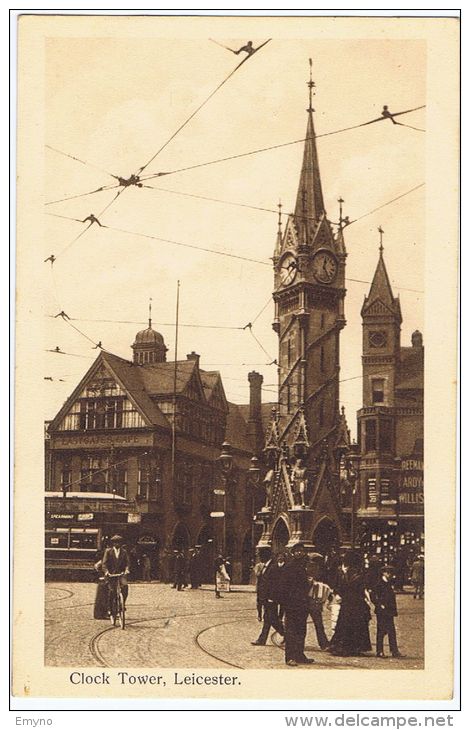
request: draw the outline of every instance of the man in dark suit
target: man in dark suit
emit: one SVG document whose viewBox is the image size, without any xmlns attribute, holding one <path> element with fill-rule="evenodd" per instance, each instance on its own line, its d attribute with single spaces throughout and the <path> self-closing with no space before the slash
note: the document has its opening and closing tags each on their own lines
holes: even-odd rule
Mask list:
<svg viewBox="0 0 470 730">
<path fill-rule="evenodd" d="M 102 569 L 105 576 L 120 574 L 119 581 L 123 598 L 125 604 L 128 594 L 128 587 L 127 576 L 130 571 L 130 561 L 128 552 L 123 546 L 123 538 L 119 535 L 114 535 L 110 541 L 111 545 L 105 550 L 102 561 Z M 113 583 L 110 579 L 108 582 L 109 594 L 110 600 L 114 589 Z"/>
<path fill-rule="evenodd" d="M 263 626 L 260 634 L 257 640 L 250 643 L 256 646 L 265 646 L 269 633 L 271 627 L 283 637 L 285 632 L 279 616 L 279 601 L 278 597 L 279 591 L 280 573 L 280 569 L 277 562 L 273 560 L 270 551 L 266 551 L 263 556 L 265 560 L 264 565 L 258 576 L 257 583 L 257 603 L 259 615 L 261 609 L 261 613 L 263 620 Z"/>
<path fill-rule="evenodd" d="M 375 606 L 375 611 L 377 618 L 376 655 L 381 658 L 385 657 L 384 650 L 384 639 L 388 634 L 389 646 L 393 657 L 398 657 L 402 656 L 398 649 L 394 619 L 397 614 L 396 596 L 392 585 L 393 573 L 392 569 L 386 565 L 381 572 L 381 577 L 370 595 Z"/>
<path fill-rule="evenodd" d="M 304 654 L 307 626 L 307 620 L 309 609 L 309 590 L 310 586 L 307 575 L 306 567 L 307 555 L 303 543 L 298 543 L 291 548 L 292 559 L 286 566 L 282 589 L 282 604 L 285 609 L 285 661 L 288 666 L 296 666 L 300 664 L 310 664 L 315 661 Z"/>
</svg>

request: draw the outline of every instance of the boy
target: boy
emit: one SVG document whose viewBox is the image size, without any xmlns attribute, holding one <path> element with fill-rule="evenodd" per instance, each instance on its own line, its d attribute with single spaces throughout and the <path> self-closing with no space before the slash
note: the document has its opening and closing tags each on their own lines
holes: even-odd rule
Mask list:
<svg viewBox="0 0 470 730">
<path fill-rule="evenodd" d="M 377 622 L 376 656 L 380 658 L 384 658 L 384 638 L 388 634 L 389 645 L 392 656 L 397 658 L 402 656 L 398 649 L 394 619 L 397 614 L 396 596 L 392 586 L 393 571 L 389 566 L 385 566 L 381 571 L 381 576 L 371 593 L 371 597 L 374 604 Z"/>
</svg>

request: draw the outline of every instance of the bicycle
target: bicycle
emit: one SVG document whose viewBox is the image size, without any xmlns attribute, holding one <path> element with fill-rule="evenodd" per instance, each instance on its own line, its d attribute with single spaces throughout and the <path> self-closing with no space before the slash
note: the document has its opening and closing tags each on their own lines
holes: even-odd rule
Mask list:
<svg viewBox="0 0 470 730">
<path fill-rule="evenodd" d="M 125 630 L 125 605 L 122 593 L 120 579 L 126 573 L 122 572 L 121 573 L 113 574 L 108 573 L 106 576 L 110 584 L 110 620 L 115 627 L 118 622 L 121 629 Z"/>
</svg>

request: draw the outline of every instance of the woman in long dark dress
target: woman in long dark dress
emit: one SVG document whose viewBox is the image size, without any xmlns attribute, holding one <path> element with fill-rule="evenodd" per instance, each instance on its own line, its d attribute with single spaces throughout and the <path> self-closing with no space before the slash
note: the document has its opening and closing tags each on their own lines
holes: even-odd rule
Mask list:
<svg viewBox="0 0 470 730">
<path fill-rule="evenodd" d="M 334 634 L 330 642 L 329 650 L 332 654 L 346 656 L 355 656 L 371 650 L 371 645 L 369 631 L 369 624 L 371 617 L 370 609 L 366 599 L 366 588 L 362 572 L 357 559 L 352 559 L 347 565 L 338 581 L 335 591 L 341 598 L 341 606 Z"/>
<path fill-rule="evenodd" d="M 97 553 L 95 557 L 94 569 L 98 575 L 97 587 L 95 597 L 93 617 L 98 620 L 107 619 L 108 617 L 108 597 L 109 593 L 107 584 L 102 569 L 102 558 L 104 553 L 104 549 L 100 549 Z"/>
</svg>

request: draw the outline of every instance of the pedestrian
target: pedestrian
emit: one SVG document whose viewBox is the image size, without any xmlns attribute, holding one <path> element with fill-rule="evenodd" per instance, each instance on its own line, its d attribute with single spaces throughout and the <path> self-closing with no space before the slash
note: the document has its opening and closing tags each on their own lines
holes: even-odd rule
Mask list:
<svg viewBox="0 0 470 730">
<path fill-rule="evenodd" d="M 355 552 L 351 552 L 344 557 L 341 576 L 335 589 L 341 598 L 341 603 L 336 627 L 328 649 L 332 654 L 343 656 L 357 656 L 371 650 L 369 631 L 369 622 L 371 617 L 368 592 L 367 594 L 362 568 L 362 556 Z"/>
<path fill-rule="evenodd" d="M 223 556 L 220 553 L 214 561 L 214 574 L 215 596 L 217 599 L 221 598 L 221 591 L 229 591 L 230 578 L 226 570 L 225 563 Z"/>
<path fill-rule="evenodd" d="M 394 619 L 398 615 L 397 608 L 396 597 L 392 582 L 394 574 L 392 568 L 385 566 L 382 570 L 380 579 L 371 593 L 372 602 L 374 603 L 377 620 L 376 653 L 377 657 L 384 658 L 384 638 L 388 635 L 389 647 L 393 657 L 402 657 L 398 649 Z"/>
<path fill-rule="evenodd" d="M 322 560 L 323 556 L 317 554 L 319 558 L 310 557 L 307 566 L 307 574 L 310 586 L 309 589 L 309 597 L 308 612 L 313 622 L 315 628 L 317 640 L 320 649 L 325 650 L 329 645 L 323 622 L 323 609 L 333 592 L 330 586 L 318 579 L 322 576 L 322 566 L 318 559 Z"/>
<path fill-rule="evenodd" d="M 263 626 L 257 640 L 250 642 L 255 646 L 265 646 L 267 641 L 271 627 L 283 638 L 285 633 L 283 625 L 279 617 L 279 602 L 280 594 L 279 587 L 280 573 L 277 561 L 273 560 L 270 550 L 266 549 L 263 556 L 265 559 L 264 565 L 258 577 L 256 590 L 257 596 L 257 607 L 259 620 L 263 619 Z"/>
<path fill-rule="evenodd" d="M 415 560 L 412 564 L 411 569 L 411 581 L 414 587 L 414 599 L 422 599 L 424 594 L 424 573 L 425 569 L 424 562 L 424 555 L 420 554 Z"/>
<path fill-rule="evenodd" d="M 184 555 L 182 550 L 177 550 L 175 557 L 174 570 L 174 587 L 179 591 L 184 590 L 185 584 L 186 562 Z"/>
<path fill-rule="evenodd" d="M 233 575 L 233 567 L 230 556 L 227 556 L 224 560 L 225 567 L 229 580 L 228 590 L 230 593 L 232 581 Z"/>
<path fill-rule="evenodd" d="M 305 642 L 309 604 L 309 583 L 306 570 L 306 553 L 303 543 L 297 543 L 291 549 L 292 559 L 286 566 L 282 588 L 282 602 L 285 612 L 285 661 L 287 666 L 293 667 L 299 664 L 310 664 L 315 661 L 305 655 Z"/>
<path fill-rule="evenodd" d="M 190 554 L 189 563 L 189 575 L 190 579 L 191 589 L 196 589 L 200 588 L 201 584 L 201 558 L 200 553 L 199 546 L 196 545 Z"/>
<path fill-rule="evenodd" d="M 93 618 L 99 620 L 108 618 L 108 588 L 106 583 L 102 566 L 102 561 L 106 545 L 104 538 L 103 541 L 103 547 L 96 552 L 94 567 L 97 577 L 97 584 L 94 605 Z"/>
<path fill-rule="evenodd" d="M 141 558 L 140 564 L 142 580 L 146 582 L 150 582 L 151 578 L 151 561 L 149 556 L 144 552 Z"/>
</svg>

